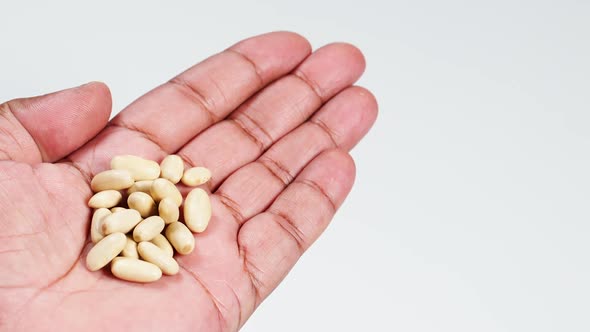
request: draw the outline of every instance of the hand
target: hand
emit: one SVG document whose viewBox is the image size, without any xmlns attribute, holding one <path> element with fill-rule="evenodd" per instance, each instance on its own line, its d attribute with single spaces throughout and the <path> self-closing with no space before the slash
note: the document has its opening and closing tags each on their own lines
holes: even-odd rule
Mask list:
<svg viewBox="0 0 590 332">
<path fill-rule="evenodd" d="M 108 88 L 101 83 L 94 83 L 44 96 L 11 101 L 0 105 L 0 291 L 0 326 L 3 330 L 118 331 L 236 331 L 286 275 L 306 249 L 314 242 L 326 227 L 350 190 L 354 180 L 355 168 L 348 151 L 364 136 L 376 118 L 377 106 L 374 97 L 366 89 L 351 86 L 364 71 L 364 57 L 355 47 L 345 44 L 329 44 L 310 55 L 310 44 L 294 33 L 276 32 L 245 40 L 205 60 L 138 99 L 109 122 L 111 102 Z M 89 248 L 88 230 L 91 212 L 86 203 L 90 196 L 89 179 L 95 174 L 108 168 L 111 157 L 121 154 L 134 154 L 158 161 L 172 152 L 179 154 L 188 164 L 208 167 L 214 175 L 210 184 L 213 213 L 209 228 L 196 236 L 196 249 L 191 255 L 178 257 L 181 273 L 150 284 L 136 284 L 115 279 L 107 269 L 90 273 L 85 266 L 85 256 Z"/>
</svg>

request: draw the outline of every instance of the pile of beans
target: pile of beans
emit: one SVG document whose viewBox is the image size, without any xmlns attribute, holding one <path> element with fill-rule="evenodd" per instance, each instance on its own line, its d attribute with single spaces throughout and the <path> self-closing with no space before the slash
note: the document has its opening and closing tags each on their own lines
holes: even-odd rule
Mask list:
<svg viewBox="0 0 590 332">
<path fill-rule="evenodd" d="M 131 155 L 115 156 L 111 161 L 111 169 L 96 174 L 91 182 L 91 188 L 95 193 L 88 202 L 89 207 L 95 209 L 92 217 L 90 233 L 91 240 L 94 244 L 86 258 L 87 268 L 91 271 L 96 271 L 110 264 L 112 275 L 123 280 L 138 282 L 151 282 L 159 280 L 163 274 L 173 275 L 179 272 L 179 266 L 174 257 L 174 251 L 182 255 L 190 254 L 194 250 L 195 240 L 192 232 L 201 233 L 207 228 L 211 215 L 211 204 L 207 192 L 200 188 L 193 188 L 184 200 L 176 185 L 179 181 L 188 186 L 194 187 L 204 184 L 211 178 L 211 172 L 203 167 L 195 167 L 185 170 L 183 161 L 178 155 L 170 155 L 164 158 L 160 164 L 154 161 Z M 180 207 L 183 207 L 183 223 L 180 217 Z"/>
</svg>

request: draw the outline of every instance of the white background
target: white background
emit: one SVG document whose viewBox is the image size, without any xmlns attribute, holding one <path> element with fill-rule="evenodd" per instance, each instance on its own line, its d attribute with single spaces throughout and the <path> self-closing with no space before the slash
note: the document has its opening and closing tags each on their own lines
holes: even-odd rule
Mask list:
<svg viewBox="0 0 590 332">
<path fill-rule="evenodd" d="M 105 81 L 111 88 L 116 111 L 181 70 L 243 38 L 271 30 L 293 30 L 307 36 L 315 48 L 330 41 L 349 41 L 361 47 L 369 65 L 360 84 L 372 89 L 380 102 L 380 115 L 375 128 L 353 152 L 358 168 L 357 186 L 331 226 L 245 326 L 245 331 L 590 331 L 590 130 L 590 6 L 588 1 L 306 1 L 170 1 L 2 1 L 0 5 L 0 100 L 49 92 L 93 80 Z"/>
</svg>

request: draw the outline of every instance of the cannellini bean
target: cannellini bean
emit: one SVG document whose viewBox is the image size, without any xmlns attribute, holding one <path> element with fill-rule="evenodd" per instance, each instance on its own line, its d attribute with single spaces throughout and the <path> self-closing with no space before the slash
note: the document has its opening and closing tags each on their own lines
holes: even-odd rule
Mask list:
<svg viewBox="0 0 590 332">
<path fill-rule="evenodd" d="M 159 280 L 162 275 L 162 271 L 154 264 L 134 258 L 126 257 L 115 257 L 111 264 L 111 271 L 115 277 L 123 280 L 135 282 L 153 282 Z"/>
<path fill-rule="evenodd" d="M 91 188 L 94 192 L 98 192 L 108 190 L 119 190 L 126 189 L 130 187 L 134 184 L 133 178 L 129 172 L 125 170 L 108 170 L 99 173 L 95 175 L 91 182 Z"/>
<path fill-rule="evenodd" d="M 151 195 L 156 202 L 160 201 L 167 197 L 172 199 L 174 203 L 179 207 L 182 203 L 182 196 L 180 192 L 176 186 L 171 182 L 167 179 L 159 178 L 154 181 L 150 189 Z"/>
<path fill-rule="evenodd" d="M 185 171 L 181 180 L 184 185 L 191 186 L 198 186 L 203 184 L 209 181 L 211 177 L 211 173 L 210 170 L 204 167 L 194 167 Z"/>
<path fill-rule="evenodd" d="M 163 159 L 160 165 L 161 171 L 161 178 L 166 179 L 175 184 L 180 181 L 183 175 L 184 169 L 184 163 L 182 159 L 177 155 L 169 155 Z"/>
<path fill-rule="evenodd" d="M 127 257 L 139 259 L 137 248 L 137 244 L 131 237 L 127 235 L 126 238 L 126 243 L 124 248 L 122 252 L 121 253 L 122 256 Z"/>
<path fill-rule="evenodd" d="M 186 255 L 193 251 L 195 246 L 195 240 L 193 235 L 187 227 L 183 224 L 179 222 L 173 222 L 166 227 L 165 234 L 168 240 L 176 250 L 179 254 Z"/>
<path fill-rule="evenodd" d="M 153 180 L 144 180 L 140 181 L 136 181 L 127 191 L 128 196 L 134 192 L 143 192 L 149 194 L 150 194 L 150 189 L 153 182 Z"/>
<path fill-rule="evenodd" d="M 105 237 L 97 243 L 94 246 L 88 253 L 86 260 L 86 266 L 91 271 L 96 271 L 105 266 L 124 249 L 127 239 L 124 233 L 113 233 Z"/>
<path fill-rule="evenodd" d="M 110 208 L 116 205 L 121 201 L 122 197 L 121 193 L 116 190 L 104 190 L 106 191 L 101 191 L 93 195 L 88 202 L 88 206 L 92 208 Z"/>
<path fill-rule="evenodd" d="M 187 196 L 184 203 L 184 220 L 187 226 L 191 231 L 199 233 L 204 231 L 207 227 L 211 217 L 211 205 L 209 196 L 202 188 L 194 188 Z"/>
<path fill-rule="evenodd" d="M 116 156 L 111 160 L 111 169 L 120 169 L 129 171 L 135 181 L 146 180 L 152 180 L 158 178 L 160 174 L 160 167 L 158 163 L 154 161 L 145 159 L 137 156 L 129 155 L 122 155 Z"/>
<path fill-rule="evenodd" d="M 173 256 L 174 252 L 174 250 L 172 246 L 165 236 L 161 234 L 157 234 L 150 242 L 154 243 L 157 246 L 167 254 L 171 257 Z"/>
<path fill-rule="evenodd" d="M 91 222 L 91 229 L 90 234 L 92 243 L 96 243 L 100 241 L 100 240 L 104 238 L 104 234 L 102 232 L 102 222 L 105 217 L 111 214 L 109 210 L 105 208 L 98 208 L 93 214 Z"/>
<path fill-rule="evenodd" d="M 175 259 L 171 257 L 162 250 L 157 246 L 150 242 L 140 242 L 137 247 L 139 255 L 146 261 L 152 263 L 160 268 L 164 274 L 169 275 L 173 275 L 177 274 L 179 270 L 179 266 Z"/>
<path fill-rule="evenodd" d="M 125 210 L 127 209 L 123 207 L 114 207 L 109 210 L 113 213 Z"/>
<path fill-rule="evenodd" d="M 160 201 L 158 206 L 158 210 L 160 217 L 164 220 L 167 225 L 171 223 L 179 220 L 179 212 L 180 214 L 179 208 L 176 204 L 172 198 L 165 198 Z"/>
<path fill-rule="evenodd" d="M 141 221 L 135 228 L 133 232 L 133 239 L 138 242 L 145 241 L 149 241 L 161 233 L 165 226 L 165 222 L 161 217 L 157 216 L 152 216 Z"/>
<path fill-rule="evenodd" d="M 126 233 L 130 231 L 142 220 L 141 216 L 138 211 L 131 209 L 126 209 L 126 210 L 113 213 L 103 219 L 101 229 L 102 233 L 106 235 L 117 232 Z"/>
<path fill-rule="evenodd" d="M 152 215 L 156 214 L 157 210 L 156 208 L 156 204 L 151 196 L 143 192 L 135 192 L 130 194 L 127 200 L 127 203 L 130 209 L 134 209 L 140 213 L 141 217 L 145 218 Z"/>
</svg>

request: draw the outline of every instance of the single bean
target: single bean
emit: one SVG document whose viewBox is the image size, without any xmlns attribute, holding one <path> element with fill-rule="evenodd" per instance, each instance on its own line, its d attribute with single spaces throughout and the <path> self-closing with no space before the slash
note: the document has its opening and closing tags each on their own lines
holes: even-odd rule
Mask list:
<svg viewBox="0 0 590 332">
<path fill-rule="evenodd" d="M 141 217 L 145 218 L 152 215 L 156 214 L 157 210 L 156 208 L 156 204 L 153 199 L 150 195 L 143 192 L 134 192 L 128 196 L 127 203 L 130 209 L 134 209 L 140 213 Z"/>
<path fill-rule="evenodd" d="M 166 227 L 165 233 L 166 237 L 179 254 L 185 255 L 190 254 L 194 250 L 195 246 L 195 240 L 193 235 L 187 227 L 183 224 L 179 222 L 173 222 Z"/>
<path fill-rule="evenodd" d="M 135 282 L 153 282 L 159 280 L 162 275 L 162 271 L 154 264 L 137 259 L 128 257 L 117 257 L 113 259 L 111 266 L 111 271 L 115 277 L 123 280 Z"/>
<path fill-rule="evenodd" d="M 209 196 L 202 188 L 194 188 L 186 197 L 184 205 L 184 220 L 187 226 L 191 231 L 199 233 L 204 231 L 208 226 L 211 216 L 211 205 Z"/>
<path fill-rule="evenodd" d="M 164 274 L 169 275 L 176 275 L 179 271 L 179 266 L 175 259 L 167 254 L 156 245 L 150 242 L 140 242 L 137 247 L 139 255 L 146 261 L 152 263 L 160 268 Z"/>
<path fill-rule="evenodd" d="M 126 209 L 126 210 L 113 213 L 103 219 L 101 229 L 103 234 L 107 235 L 108 234 L 119 232 L 126 233 L 130 231 L 142 220 L 141 216 L 138 211 L 131 209 Z"/>
<path fill-rule="evenodd" d="M 86 260 L 86 266 L 91 271 L 96 271 L 105 266 L 123 250 L 126 244 L 127 239 L 124 233 L 113 233 L 105 237 L 97 243 L 94 246 L 88 253 Z"/>
<path fill-rule="evenodd" d="M 161 171 L 161 178 L 166 179 L 175 184 L 179 182 L 183 175 L 184 167 L 184 163 L 182 159 L 177 155 L 169 155 L 163 159 L 160 165 Z"/>
<path fill-rule="evenodd" d="M 180 192 L 176 186 L 171 182 L 167 179 L 159 178 L 154 181 L 150 189 L 151 195 L 156 202 L 160 201 L 167 197 L 172 199 L 174 203 L 179 207 L 182 203 L 182 196 Z"/>
<path fill-rule="evenodd" d="M 91 188 L 94 192 L 98 192 L 108 190 L 119 190 L 126 189 L 130 187 L 134 184 L 133 178 L 129 172 L 125 170 L 106 170 L 95 175 L 91 182 Z"/>
<path fill-rule="evenodd" d="M 138 242 L 145 241 L 149 241 L 161 233 L 165 226 L 165 222 L 161 217 L 157 216 L 153 216 L 143 220 L 137 225 L 133 231 L 133 239 Z"/>
<path fill-rule="evenodd" d="M 211 177 L 211 173 L 210 170 L 204 167 L 194 167 L 185 171 L 181 180 L 184 185 L 191 186 L 198 186 L 203 184 L 209 181 Z"/>
<path fill-rule="evenodd" d="M 116 156 L 111 160 L 111 169 L 120 169 L 129 171 L 135 181 L 146 180 L 152 180 L 158 178 L 160 174 L 160 167 L 158 163 L 154 161 L 145 159 L 137 156 L 129 155 L 122 155 Z"/>
</svg>

